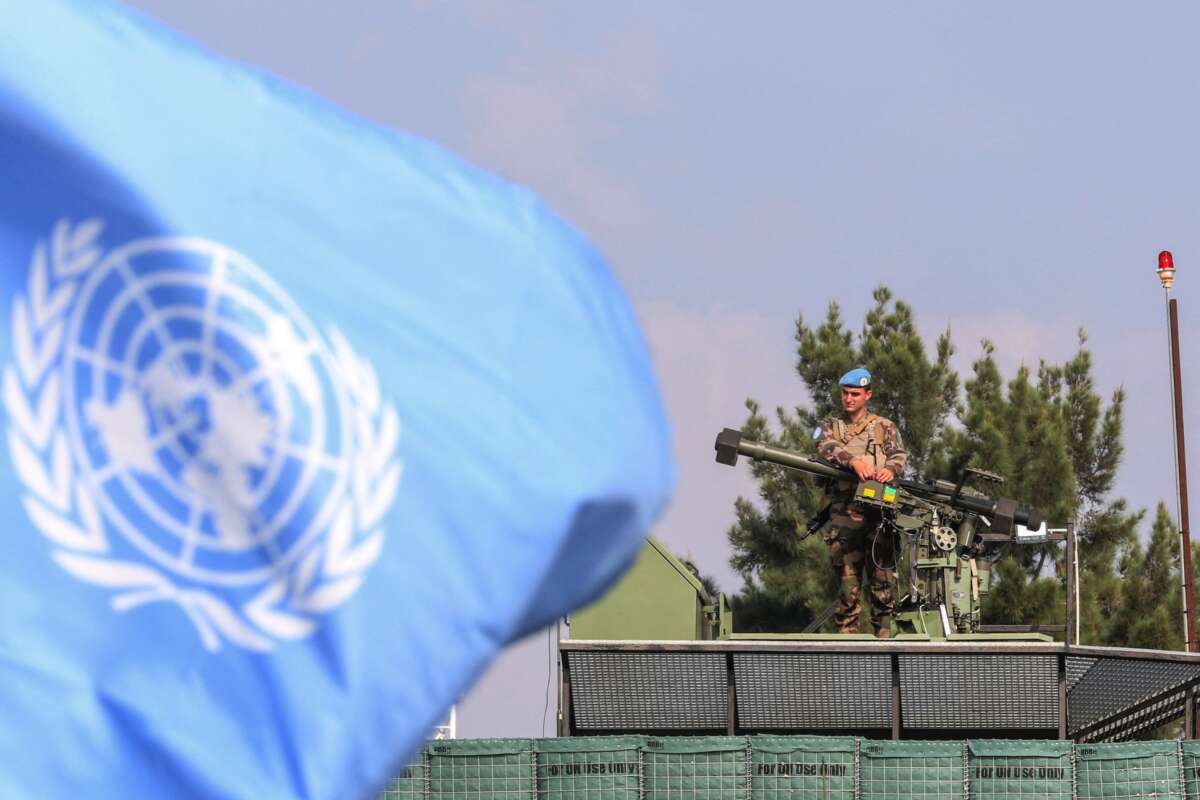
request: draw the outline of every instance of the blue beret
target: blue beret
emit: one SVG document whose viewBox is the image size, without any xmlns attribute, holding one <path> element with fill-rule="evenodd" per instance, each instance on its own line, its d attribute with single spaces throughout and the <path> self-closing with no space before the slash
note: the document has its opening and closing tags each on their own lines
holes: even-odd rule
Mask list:
<svg viewBox="0 0 1200 800">
<path fill-rule="evenodd" d="M 839 383 L 843 386 L 862 388 L 869 387 L 872 382 L 871 374 L 865 369 L 861 368 L 857 368 L 845 373 L 841 378 Z"/>
</svg>

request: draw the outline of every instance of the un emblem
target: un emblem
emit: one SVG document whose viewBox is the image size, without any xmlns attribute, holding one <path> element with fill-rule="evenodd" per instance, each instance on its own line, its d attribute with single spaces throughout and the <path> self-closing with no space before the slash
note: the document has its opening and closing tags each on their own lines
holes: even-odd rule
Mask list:
<svg viewBox="0 0 1200 800">
<path fill-rule="evenodd" d="M 26 293 L 14 302 L 12 321 L 13 362 L 4 373 L 3 401 L 9 417 L 8 443 L 16 473 L 26 489 L 23 504 L 34 526 L 53 544 L 53 559 L 74 577 L 114 592 L 110 605 L 119 612 L 156 602 L 175 603 L 195 626 L 205 647 L 214 652 L 226 641 L 251 650 L 268 651 L 280 640 L 304 638 L 315 630 L 321 617 L 356 592 L 383 545 L 382 519 L 394 501 L 402 470 L 395 454 L 400 425 L 394 409 L 381 398 L 376 373 L 335 328 L 324 337 L 276 283 L 247 258 L 211 240 L 177 237 L 141 239 L 104 253 L 98 245 L 102 222 L 93 219 L 76 225 L 62 220 L 32 254 Z"/>
</svg>

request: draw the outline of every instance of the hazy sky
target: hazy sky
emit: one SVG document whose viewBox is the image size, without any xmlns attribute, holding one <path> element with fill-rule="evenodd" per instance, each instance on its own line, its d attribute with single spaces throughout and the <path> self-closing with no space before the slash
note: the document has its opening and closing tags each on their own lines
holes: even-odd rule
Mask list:
<svg viewBox="0 0 1200 800">
<path fill-rule="evenodd" d="M 884 282 L 912 306 L 930 336 L 950 325 L 964 375 L 985 336 L 995 342 L 1004 369 L 1070 356 L 1080 327 L 1088 330 L 1100 390 L 1127 389 L 1126 454 L 1117 491 L 1142 508 L 1172 496 L 1171 430 L 1162 291 L 1154 274 L 1158 249 L 1173 249 L 1179 271 L 1185 382 L 1193 409 L 1200 408 L 1197 362 L 1200 272 L 1200 61 L 1194 49 L 1200 5 L 1107 3 L 901 4 L 702 3 L 354 2 L 135 0 L 134 5 L 229 57 L 259 65 L 380 123 L 423 135 L 502 175 L 531 186 L 598 244 L 625 285 L 648 334 L 675 432 L 680 479 L 675 501 L 656 533 L 677 551 L 689 553 L 730 592 L 741 584 L 728 566 L 725 538 L 735 495 L 754 491 L 745 474 L 713 463 L 711 442 L 719 428 L 741 424 L 747 395 L 771 407 L 804 402 L 791 340 L 797 313 L 816 321 L 835 298 L 856 328 L 874 286 Z M 460 735 L 537 735 L 541 732 L 547 639 L 526 640 L 501 658 L 460 707 Z M 1190 414 L 1194 473 L 1200 429 Z"/>
</svg>

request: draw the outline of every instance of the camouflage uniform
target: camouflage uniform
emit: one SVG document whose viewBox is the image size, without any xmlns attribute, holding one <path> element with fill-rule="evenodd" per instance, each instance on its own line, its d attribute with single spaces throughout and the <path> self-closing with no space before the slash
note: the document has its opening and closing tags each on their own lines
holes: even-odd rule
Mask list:
<svg viewBox="0 0 1200 800">
<path fill-rule="evenodd" d="M 879 512 L 852 502 L 855 483 L 848 480 L 831 485 L 826 498 L 831 504 L 830 524 L 823 534 L 840 587 L 835 619 L 840 633 L 857 633 L 861 611 L 860 583 L 865 561 L 869 581 L 872 625 L 885 636 L 890 634 L 891 616 L 894 610 L 895 557 L 892 535 L 878 533 Z M 853 423 L 844 415 L 826 418 L 816 452 L 823 458 L 848 469 L 853 458 L 863 458 L 874 463 L 876 469 L 887 466 L 897 477 L 907 464 L 907 455 L 895 423 L 869 413 L 858 423 Z"/>
</svg>

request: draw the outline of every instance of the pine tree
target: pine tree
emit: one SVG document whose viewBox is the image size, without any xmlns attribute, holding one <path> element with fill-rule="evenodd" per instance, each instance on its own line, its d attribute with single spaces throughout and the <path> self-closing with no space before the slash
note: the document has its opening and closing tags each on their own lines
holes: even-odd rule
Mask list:
<svg viewBox="0 0 1200 800">
<path fill-rule="evenodd" d="M 1159 503 L 1149 541 L 1145 547 L 1135 540 L 1127 550 L 1121 564 L 1121 600 L 1108 632 L 1109 638 L 1126 646 L 1155 649 L 1181 649 L 1183 644 L 1181 617 L 1182 600 L 1179 585 L 1178 530 L 1164 505 Z"/>
<path fill-rule="evenodd" d="M 1106 506 L 1081 516 L 1077 544 L 1079 554 L 1080 620 L 1080 642 L 1087 644 L 1123 644 L 1120 634 L 1113 631 L 1113 621 L 1120 612 L 1124 599 L 1122 592 L 1122 577 L 1119 567 L 1137 541 L 1137 528 L 1144 515 L 1140 512 L 1130 512 L 1124 499 L 1113 501 Z"/>
<path fill-rule="evenodd" d="M 1125 392 L 1120 388 L 1113 392 L 1109 406 L 1102 411 L 1094 386 L 1091 355 L 1086 349 L 1086 335 L 1080 330 L 1078 352 L 1055 373 L 1055 381 L 1061 381 L 1062 391 L 1054 394 L 1065 421 L 1077 494 L 1074 508 L 1080 557 L 1081 617 L 1081 641 L 1095 644 L 1124 644 L 1122 638 L 1111 630 L 1114 609 L 1122 603 L 1119 596 L 1121 581 L 1117 566 L 1137 541 L 1137 530 L 1144 517 L 1144 511 L 1129 509 L 1125 499 L 1109 497 L 1123 453 L 1122 439 Z M 1060 564 L 1061 575 L 1066 564 Z"/>
<path fill-rule="evenodd" d="M 873 410 L 896 421 L 910 453 L 910 469 L 928 478 L 957 478 L 965 465 L 995 471 L 1007 479 L 1003 494 L 1040 510 L 1051 523 L 1078 521 L 1083 641 L 1103 644 L 1134 633 L 1114 622 L 1130 599 L 1124 580 L 1132 564 L 1142 564 L 1149 555 L 1137 549 L 1136 532 L 1143 513 L 1129 510 L 1124 500 L 1109 498 L 1121 458 L 1124 396 L 1118 388 L 1105 408 L 1093 385 L 1092 362 L 1082 330 L 1076 355 L 1062 365 L 1041 363 L 1035 373 L 1023 365 L 1007 382 L 996 363 L 994 344 L 985 341 L 960 401 L 960 382 L 949 363 L 954 350 L 948 330 L 937 339 L 932 359 L 914 324 L 911 308 L 880 286 L 858 337 L 847 329 L 835 302 L 830 305 L 824 321 L 815 328 L 796 318 L 797 370 L 813 404 L 775 412 L 775 431 L 757 403 L 748 399 L 744 435 L 782 447 L 812 453 L 812 432 L 824 416 L 841 411 L 838 377 L 853 366 L 864 365 L 874 376 Z M 730 562 L 745 580 L 747 589 L 733 601 L 739 630 L 800 630 L 832 600 L 836 587 L 822 543 L 814 536 L 799 544 L 798 535 L 817 508 L 819 493 L 805 476 L 773 465 L 751 462 L 761 503 L 738 498 L 729 538 L 734 554 Z M 1064 621 L 1065 549 L 1053 544 L 1038 548 L 1010 548 L 1005 561 L 995 566 L 995 586 L 985 605 L 984 620 L 1023 623 Z M 1161 590 L 1162 579 L 1150 583 Z"/>
<path fill-rule="evenodd" d="M 974 377 L 966 382 L 961 428 L 951 437 L 947 459 L 951 464 L 969 463 L 998 472 L 1008 479 L 1002 492 L 1040 510 L 1051 525 L 1077 522 L 1081 553 L 1081 630 L 1084 642 L 1108 642 L 1105 608 L 1121 601 L 1113 596 L 1121 581 L 1114 565 L 1120 555 L 1135 542 L 1141 512 L 1130 512 L 1123 500 L 1108 500 L 1123 450 L 1120 439 L 1123 425 L 1124 392 L 1118 388 L 1105 409 L 1094 387 L 1091 356 L 1086 347 L 1086 336 L 1080 330 L 1077 353 L 1062 366 L 1040 363 L 1035 384 L 1031 371 L 1023 365 L 1005 386 L 995 359 L 994 346 L 985 340 L 982 355 L 973 366 Z M 1010 548 L 1005 557 L 1025 570 L 1024 576 L 1007 564 L 996 570 L 997 584 L 984 606 L 986 622 L 1056 623 L 1064 621 L 1065 549 L 1049 543 L 1039 548 Z M 1054 567 L 1054 575 L 1044 574 L 1047 563 Z M 1058 602 L 1047 602 L 1056 594 Z"/>
</svg>

